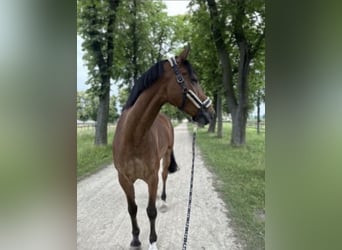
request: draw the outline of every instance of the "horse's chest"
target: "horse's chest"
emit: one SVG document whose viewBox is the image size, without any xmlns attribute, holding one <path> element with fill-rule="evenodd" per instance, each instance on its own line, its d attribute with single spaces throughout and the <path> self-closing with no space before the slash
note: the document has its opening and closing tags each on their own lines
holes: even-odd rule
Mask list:
<svg viewBox="0 0 342 250">
<path fill-rule="evenodd" d="M 124 175 L 132 181 L 136 179 L 141 179 L 146 180 L 156 173 L 158 173 L 160 161 L 160 151 L 155 143 L 141 143 L 138 147 L 133 145 L 125 145 L 125 148 L 121 148 L 115 152 L 116 156 L 115 165 L 119 172 Z"/>
<path fill-rule="evenodd" d="M 151 175 L 151 173 L 155 171 L 156 167 L 156 163 L 154 162 L 149 161 L 146 159 L 136 158 L 135 157 L 128 159 L 125 163 L 125 172 L 126 176 L 133 179 L 134 178 L 146 179 L 147 177 Z"/>
</svg>

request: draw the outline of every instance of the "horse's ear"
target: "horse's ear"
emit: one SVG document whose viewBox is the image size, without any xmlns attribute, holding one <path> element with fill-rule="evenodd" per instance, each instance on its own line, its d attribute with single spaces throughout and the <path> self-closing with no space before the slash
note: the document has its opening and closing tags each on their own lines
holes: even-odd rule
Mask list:
<svg viewBox="0 0 342 250">
<path fill-rule="evenodd" d="M 190 44 L 188 44 L 184 49 L 181 54 L 177 57 L 177 62 L 179 63 L 187 59 L 188 56 L 190 51 Z"/>
</svg>

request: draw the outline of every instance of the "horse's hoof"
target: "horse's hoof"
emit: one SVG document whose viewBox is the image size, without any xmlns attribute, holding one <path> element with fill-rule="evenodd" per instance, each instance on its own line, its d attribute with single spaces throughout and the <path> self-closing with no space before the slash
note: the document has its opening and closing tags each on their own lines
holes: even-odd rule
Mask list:
<svg viewBox="0 0 342 250">
<path fill-rule="evenodd" d="M 141 242 L 138 240 L 133 240 L 130 245 L 130 250 L 140 250 L 141 248 Z"/>
<path fill-rule="evenodd" d="M 153 243 L 149 245 L 149 250 L 158 250 L 156 242 L 153 242 Z"/>
<path fill-rule="evenodd" d="M 167 203 L 164 201 L 162 201 L 162 205 L 160 207 L 160 212 L 164 213 L 167 212 L 168 208 Z"/>
<path fill-rule="evenodd" d="M 141 245 L 139 246 L 130 246 L 129 250 L 142 250 Z"/>
</svg>

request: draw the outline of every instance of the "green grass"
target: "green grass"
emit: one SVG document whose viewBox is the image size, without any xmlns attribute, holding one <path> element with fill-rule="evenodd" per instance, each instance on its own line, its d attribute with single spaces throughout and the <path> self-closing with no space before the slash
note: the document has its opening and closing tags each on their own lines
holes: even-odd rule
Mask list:
<svg viewBox="0 0 342 250">
<path fill-rule="evenodd" d="M 213 134 L 208 134 L 206 129 L 199 129 L 197 135 L 197 143 L 200 148 L 205 161 L 211 170 L 214 172 L 218 179 L 216 187 L 226 204 L 229 210 L 229 216 L 232 220 L 233 226 L 238 237 L 247 250 L 265 249 L 265 244 L 264 240 L 265 236 L 265 149 L 265 133 L 258 135 L 255 129 L 247 129 L 247 145 L 241 148 L 236 148 L 229 145 L 231 128 L 230 124 L 225 124 L 223 132 L 224 138 L 219 139 Z"/>
<path fill-rule="evenodd" d="M 77 179 L 79 180 L 86 176 L 87 176 L 93 173 L 112 162 L 112 152 L 111 145 L 114 133 L 114 128 L 110 127 L 108 130 L 108 146 L 94 146 L 95 129 L 91 128 L 85 129 L 78 129 L 77 134 Z"/>
</svg>

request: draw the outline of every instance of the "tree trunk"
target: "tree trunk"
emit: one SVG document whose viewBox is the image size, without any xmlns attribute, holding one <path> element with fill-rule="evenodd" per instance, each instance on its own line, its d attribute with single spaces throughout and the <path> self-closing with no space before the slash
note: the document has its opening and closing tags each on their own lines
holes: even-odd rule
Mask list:
<svg viewBox="0 0 342 250">
<path fill-rule="evenodd" d="M 236 40 L 239 50 L 238 78 L 236 87 L 237 91 L 237 95 L 238 105 L 232 111 L 232 121 L 233 125 L 232 127 L 231 146 L 240 146 L 245 145 L 246 141 L 246 126 L 248 111 L 248 79 L 249 63 L 250 61 L 249 56 L 248 45 L 243 28 L 243 19 L 245 15 L 245 1 L 241 0 L 236 2 L 237 6 L 236 5 L 237 11 L 232 19 L 233 30 L 232 32 Z"/>
<path fill-rule="evenodd" d="M 260 115 L 260 91 L 258 91 L 257 100 L 257 134 L 260 134 L 260 120 L 261 122 Z"/>
<path fill-rule="evenodd" d="M 95 145 L 107 145 L 108 141 L 107 132 L 108 117 L 109 111 L 109 106 L 110 92 L 109 90 L 103 95 L 99 96 L 99 105 L 97 113 L 96 129 L 95 136 Z"/>
<path fill-rule="evenodd" d="M 247 115 L 248 113 L 239 106 L 233 113 L 232 111 L 232 127 L 231 140 L 230 142 L 232 146 L 236 146 L 237 147 L 245 145 L 246 141 L 246 129 Z"/>
<path fill-rule="evenodd" d="M 236 108 L 232 113 L 232 120 L 233 124 L 232 129 L 231 146 L 241 146 L 245 145 L 246 141 L 246 126 L 248 114 L 248 90 L 249 92 L 248 83 L 248 77 L 249 69 L 250 57 L 247 44 L 245 40 L 242 40 L 239 44 L 240 59 L 239 64 L 239 69 L 238 82 L 237 86 L 239 103 Z"/>
<path fill-rule="evenodd" d="M 106 53 L 102 53 L 101 46 L 97 40 L 93 44 L 93 50 L 97 52 L 96 55 L 97 65 L 98 65 L 101 77 L 101 90 L 99 94 L 99 104 L 97 114 L 95 137 L 94 144 L 97 145 L 108 145 L 107 128 L 109 112 L 110 92 L 110 80 L 112 75 L 113 55 L 114 46 L 113 42 L 114 26 L 116 15 L 116 10 L 119 5 L 120 0 L 111 0 L 109 2 L 112 13 L 109 15 L 106 34 L 107 45 L 107 49 Z M 105 58 L 104 54 L 107 54 L 107 58 Z"/>
<path fill-rule="evenodd" d="M 210 15 L 212 23 L 211 26 L 213 37 L 217 51 L 221 64 L 223 76 L 222 78 L 222 82 L 224 89 L 225 94 L 227 98 L 228 109 L 232 112 L 238 108 L 237 104 L 237 100 L 234 92 L 232 71 L 231 60 L 228 53 L 226 49 L 227 48 L 221 27 L 224 27 L 219 19 L 220 16 L 218 12 L 217 7 L 215 0 L 207 0 Z M 233 127 L 234 127 L 236 123 L 233 123 Z M 222 122 L 221 125 L 222 127 Z"/>
<path fill-rule="evenodd" d="M 213 108 L 214 106 L 215 112 L 214 116 L 209 125 L 208 132 L 209 133 L 215 133 L 216 126 L 217 112 L 217 98 L 218 94 L 216 93 L 214 93 Z"/>
<path fill-rule="evenodd" d="M 239 62 L 237 87 L 236 85 L 234 90 L 232 79 L 232 73 L 231 60 L 227 51 L 228 46 L 226 46 L 223 27 L 225 27 L 225 20 L 219 18 L 223 16 L 218 11 L 215 0 L 207 0 L 211 21 L 212 22 L 211 27 L 214 40 L 223 71 L 223 84 L 225 88 L 225 93 L 227 97 L 228 108 L 231 112 L 232 116 L 232 128 L 231 145 L 236 146 L 244 145 L 246 140 L 246 131 L 245 133 L 248 111 L 248 83 L 249 63 L 259 49 L 265 36 L 264 32 L 261 34 L 255 43 L 253 49 L 252 44 L 249 44 L 244 31 L 244 19 L 246 16 L 245 10 L 246 6 L 246 1 L 244 0 L 234 1 L 236 8 L 232 17 L 232 31 L 239 49 Z"/>
<path fill-rule="evenodd" d="M 223 96 L 219 95 L 217 97 L 217 118 L 218 122 L 217 135 L 218 138 L 222 138 L 223 136 L 222 127 L 223 123 L 222 118 L 222 97 Z"/>
</svg>

